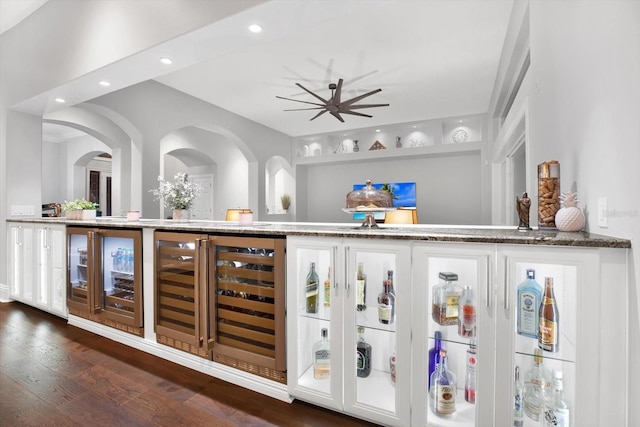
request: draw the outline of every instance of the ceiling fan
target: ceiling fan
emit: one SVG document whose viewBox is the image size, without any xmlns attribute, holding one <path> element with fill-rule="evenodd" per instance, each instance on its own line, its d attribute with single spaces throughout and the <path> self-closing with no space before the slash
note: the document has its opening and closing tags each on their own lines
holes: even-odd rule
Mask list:
<svg viewBox="0 0 640 427">
<path fill-rule="evenodd" d="M 296 85 L 322 102 L 322 103 L 304 101 L 278 96 L 276 98 L 314 105 L 317 107 L 283 110 L 286 111 L 318 110 L 322 110 L 309 120 L 313 120 L 325 113 L 328 112 L 342 122 L 344 121 L 340 114 L 347 114 L 371 118 L 372 116 L 352 110 L 367 108 L 390 106 L 387 104 L 367 104 L 353 105 L 357 102 L 382 90 L 378 89 L 372 91 L 345 101 L 341 101 L 341 95 L 343 79 L 339 79 L 337 85 L 333 82 L 328 86 L 331 91 L 331 98 L 327 100 L 306 88 L 297 82 Z"/>
</svg>

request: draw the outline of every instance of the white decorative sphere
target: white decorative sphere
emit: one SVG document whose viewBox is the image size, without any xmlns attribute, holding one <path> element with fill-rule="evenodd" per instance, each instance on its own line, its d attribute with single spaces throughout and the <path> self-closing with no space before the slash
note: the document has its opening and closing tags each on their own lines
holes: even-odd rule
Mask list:
<svg viewBox="0 0 640 427">
<path fill-rule="evenodd" d="M 585 224 L 585 218 L 583 213 L 581 209 L 576 207 L 565 207 L 558 210 L 555 217 L 555 221 L 557 228 L 561 231 L 580 231 L 584 228 Z"/>
</svg>

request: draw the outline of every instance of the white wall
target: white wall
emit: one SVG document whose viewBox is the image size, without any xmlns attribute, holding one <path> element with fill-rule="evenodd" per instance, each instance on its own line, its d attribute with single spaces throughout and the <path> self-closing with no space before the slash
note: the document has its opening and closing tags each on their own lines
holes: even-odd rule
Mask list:
<svg viewBox="0 0 640 427">
<path fill-rule="evenodd" d="M 420 223 L 441 224 L 481 224 L 480 153 L 471 153 L 424 158 L 411 158 L 399 160 L 385 160 L 356 163 L 352 162 L 330 165 L 298 167 L 297 177 L 298 193 L 302 192 L 306 193 L 308 211 L 298 210 L 298 219 L 313 222 L 318 221 L 341 222 L 350 221 L 350 215 L 342 211 L 345 206 L 345 197 L 353 188 L 353 184 L 362 184 L 369 178 L 375 183 L 398 182 L 416 182 L 418 218 Z"/>
<path fill-rule="evenodd" d="M 556 158 L 561 164 L 561 191 L 576 189 L 587 216 L 587 229 L 591 232 L 626 238 L 632 241 L 629 273 L 630 295 L 619 295 L 620 304 L 627 304 L 630 313 L 628 346 L 616 331 L 605 331 L 603 345 L 611 348 L 611 360 L 601 367 L 593 367 L 594 378 L 590 386 L 598 388 L 598 375 L 616 375 L 620 377 L 620 387 L 629 387 L 629 402 L 622 402 L 616 392 L 611 398 L 611 410 L 629 411 L 629 426 L 640 425 L 640 365 L 638 357 L 640 353 L 640 293 L 638 287 L 640 272 L 640 251 L 636 248 L 640 242 L 640 167 L 640 64 L 640 1 L 529 1 L 531 64 L 527 78 L 512 110 L 518 110 L 524 102 L 529 102 L 530 182 L 535 183 L 536 164 Z M 608 198 L 608 228 L 598 227 L 597 202 L 600 197 Z M 594 420 L 594 425 L 606 425 L 606 414 L 601 414 L 601 420 Z M 624 362 L 629 357 L 629 372 L 624 372 Z M 526 8 L 527 2 L 519 2 L 516 7 Z"/>
</svg>

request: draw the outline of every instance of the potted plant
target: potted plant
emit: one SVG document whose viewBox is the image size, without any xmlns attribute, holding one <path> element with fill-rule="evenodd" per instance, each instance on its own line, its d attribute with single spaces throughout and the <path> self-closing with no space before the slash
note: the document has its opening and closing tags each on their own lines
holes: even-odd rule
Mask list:
<svg viewBox="0 0 640 427">
<path fill-rule="evenodd" d="M 162 177 L 158 177 L 159 185 L 157 189 L 150 190 L 158 200 L 162 200 L 165 207 L 169 208 L 173 210 L 173 219 L 179 221 L 187 221 L 189 218 L 189 210 L 201 190 L 199 185 L 188 180 L 188 174 L 183 172 L 178 172 L 174 177 L 172 182 L 164 180 Z"/>
<path fill-rule="evenodd" d="M 62 209 L 65 213 L 65 218 L 73 220 L 87 220 L 96 218 L 96 212 L 98 204 L 94 203 L 85 199 L 77 199 L 73 201 L 65 201 L 62 206 Z"/>
<path fill-rule="evenodd" d="M 290 195 L 286 194 L 284 194 L 280 197 L 283 210 L 285 213 L 287 212 L 291 204 L 291 199 Z"/>
</svg>

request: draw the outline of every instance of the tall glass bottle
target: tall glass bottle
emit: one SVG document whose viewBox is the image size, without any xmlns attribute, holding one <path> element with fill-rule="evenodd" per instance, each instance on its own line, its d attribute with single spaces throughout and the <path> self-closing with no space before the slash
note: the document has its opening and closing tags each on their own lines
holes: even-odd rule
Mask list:
<svg viewBox="0 0 640 427">
<path fill-rule="evenodd" d="M 428 352 L 428 385 L 429 391 L 431 388 L 431 379 L 432 375 L 435 370 L 438 363 L 439 362 L 440 352 L 443 348 L 442 341 L 442 335 L 441 331 L 435 331 L 434 338 L 434 347 L 430 348 Z"/>
<path fill-rule="evenodd" d="M 357 362 L 357 376 L 360 377 L 365 378 L 369 376 L 371 372 L 372 346 L 364 341 L 364 327 L 359 325 L 357 329 L 358 335 L 357 350 L 356 354 Z"/>
<path fill-rule="evenodd" d="M 459 299 L 461 295 L 461 287 L 453 283 L 458 280 L 458 274 L 449 272 L 439 272 L 439 278 L 445 281 L 443 285 L 434 286 L 432 296 L 432 317 L 434 321 L 441 325 L 457 325 L 459 309 Z"/>
<path fill-rule="evenodd" d="M 467 358 L 465 378 L 465 400 L 470 403 L 475 404 L 476 392 L 476 370 L 477 364 L 476 349 L 476 345 L 474 340 L 472 340 L 469 347 L 467 351 Z"/>
<path fill-rule="evenodd" d="M 321 340 L 315 343 L 313 347 L 313 359 L 314 379 L 326 379 L 330 377 L 330 344 L 328 338 L 328 330 L 324 327 L 321 331 Z"/>
<path fill-rule="evenodd" d="M 324 306 L 326 307 L 330 307 L 331 283 L 331 267 L 328 268 L 328 273 L 327 278 L 324 283 Z"/>
<path fill-rule="evenodd" d="M 521 335 L 536 339 L 538 338 L 539 324 L 539 311 L 542 298 L 542 287 L 535 281 L 535 270 L 531 269 L 526 269 L 527 279 L 519 285 L 517 289 L 517 333 Z"/>
<path fill-rule="evenodd" d="M 383 283 L 383 290 L 378 296 L 378 312 L 379 322 L 383 324 L 391 324 L 394 322 L 395 306 L 395 296 L 391 293 L 389 280 L 385 280 Z"/>
<path fill-rule="evenodd" d="M 461 313 L 459 313 L 458 320 L 458 332 L 461 337 L 476 337 L 476 309 L 473 291 L 470 286 L 466 286 L 462 292 L 462 295 L 459 301 L 459 305 Z"/>
<path fill-rule="evenodd" d="M 362 311 L 366 310 L 366 277 L 363 271 L 363 263 L 358 263 L 357 271 L 356 284 L 356 302 L 358 311 Z"/>
<path fill-rule="evenodd" d="M 526 373 L 524 385 L 524 412 L 530 418 L 535 421 L 539 421 L 542 408 L 551 387 L 551 372 L 543 365 L 542 350 L 535 348 L 534 355 L 533 364 Z"/>
<path fill-rule="evenodd" d="M 318 313 L 318 290 L 319 281 L 318 276 L 315 269 L 315 262 L 311 262 L 310 270 L 306 278 L 306 313 Z"/>
<path fill-rule="evenodd" d="M 430 407 L 435 414 L 446 418 L 452 417 L 456 411 L 456 376 L 452 371 L 448 370 L 447 363 L 447 354 L 446 350 L 440 350 L 440 360 L 431 378 L 430 401 Z"/>
<path fill-rule="evenodd" d="M 393 272 L 393 270 L 388 270 L 387 273 L 387 279 L 389 283 L 390 289 L 390 293 L 395 297 L 393 298 L 397 300 L 396 295 L 394 287 Z M 395 304 L 392 309 L 392 315 L 395 319 Z"/>
<path fill-rule="evenodd" d="M 523 410 L 524 389 L 523 385 L 520 379 L 520 374 L 519 367 L 517 366 L 515 367 L 514 390 L 514 413 L 513 411 L 514 422 L 513 427 L 522 427 L 524 424 L 524 408 Z"/>
<path fill-rule="evenodd" d="M 545 427 L 570 427 L 570 412 L 569 407 L 562 397 L 563 383 L 563 376 L 561 371 L 557 371 L 553 370 L 553 390 L 551 395 L 544 405 L 542 424 Z"/>
<path fill-rule="evenodd" d="M 539 311 L 539 327 L 538 346 L 543 350 L 551 352 L 555 352 L 559 351 L 559 314 L 553 290 L 553 277 L 545 277 L 545 289 Z"/>
</svg>

